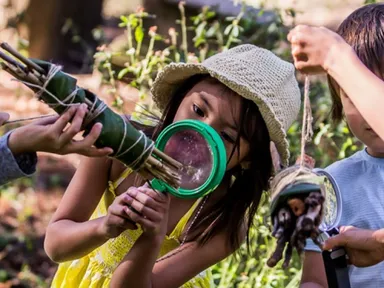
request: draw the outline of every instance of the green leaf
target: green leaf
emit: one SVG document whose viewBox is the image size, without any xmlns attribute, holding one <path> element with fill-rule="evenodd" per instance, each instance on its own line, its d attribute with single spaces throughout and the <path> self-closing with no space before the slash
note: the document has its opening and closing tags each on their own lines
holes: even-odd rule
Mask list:
<svg viewBox="0 0 384 288">
<path fill-rule="evenodd" d="M 138 24 L 139 23 L 137 18 L 132 18 L 129 22 L 131 23 L 129 23 L 134 29 Z"/>
<path fill-rule="evenodd" d="M 207 20 L 212 18 L 216 16 L 216 13 L 213 11 L 208 11 L 206 15 L 206 18 Z"/>
<path fill-rule="evenodd" d="M 141 26 L 137 26 L 135 30 L 135 38 L 136 42 L 142 42 L 144 37 L 144 32 L 142 27 Z"/>
<path fill-rule="evenodd" d="M 232 24 L 231 24 L 227 26 L 224 31 L 224 35 L 229 35 L 230 32 L 233 26 Z"/>
<path fill-rule="evenodd" d="M 118 73 L 118 79 L 122 79 L 129 71 L 130 73 L 130 69 L 131 68 L 127 67 L 123 69 Z"/>
<path fill-rule="evenodd" d="M 235 26 L 233 26 L 232 35 L 237 38 L 239 35 L 239 29 L 237 25 Z"/>
<path fill-rule="evenodd" d="M 157 34 L 156 34 L 154 38 L 156 41 L 160 41 L 164 39 L 163 38 L 161 35 Z"/>
<path fill-rule="evenodd" d="M 198 36 L 202 35 L 206 25 L 206 22 L 203 22 L 197 26 L 196 31 L 196 35 L 198 35 Z"/>
<path fill-rule="evenodd" d="M 193 23 L 195 26 L 198 25 L 201 20 L 201 18 L 198 14 L 198 17 L 197 15 L 193 21 Z"/>
<path fill-rule="evenodd" d="M 120 15 L 120 20 L 124 22 L 124 23 L 128 23 L 129 22 L 127 17 L 123 15 L 121 17 Z"/>
<path fill-rule="evenodd" d="M 216 32 L 216 28 L 215 26 L 211 26 L 206 32 L 206 34 L 205 32 L 206 37 L 210 37 L 214 36 Z"/>
<path fill-rule="evenodd" d="M 236 17 L 232 16 L 228 16 L 230 17 L 226 17 L 225 20 L 230 22 L 236 19 Z"/>
<path fill-rule="evenodd" d="M 196 48 L 200 46 L 202 44 L 206 43 L 206 40 L 202 37 L 198 38 L 195 42 L 195 45 L 194 45 Z"/>
</svg>

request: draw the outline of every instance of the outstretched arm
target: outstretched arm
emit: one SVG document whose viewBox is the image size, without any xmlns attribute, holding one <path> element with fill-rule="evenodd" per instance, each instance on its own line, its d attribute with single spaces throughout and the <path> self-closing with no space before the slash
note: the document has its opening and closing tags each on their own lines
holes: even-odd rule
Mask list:
<svg viewBox="0 0 384 288">
<path fill-rule="evenodd" d="M 296 68 L 302 72 L 308 74 L 328 73 L 335 80 L 348 96 L 374 131 L 384 140 L 384 122 L 382 117 L 384 104 L 384 82 L 373 73 L 362 63 L 353 50 L 339 35 L 323 27 L 312 27 L 303 25 L 299 25 L 289 33 L 288 38 L 292 45 L 292 53 Z"/>
</svg>

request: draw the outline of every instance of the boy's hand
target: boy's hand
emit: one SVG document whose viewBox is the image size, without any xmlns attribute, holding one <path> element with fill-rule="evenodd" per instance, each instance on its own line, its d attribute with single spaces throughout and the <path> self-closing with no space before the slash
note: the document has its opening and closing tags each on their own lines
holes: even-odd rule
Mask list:
<svg viewBox="0 0 384 288">
<path fill-rule="evenodd" d="M 315 27 L 303 25 L 299 25 L 288 33 L 288 41 L 291 42 L 292 53 L 295 66 L 301 72 L 307 74 L 317 74 L 327 72 L 332 64 L 338 59 L 341 54 L 339 53 L 344 53 L 350 49 L 352 49 L 338 34 L 324 27 Z"/>
<path fill-rule="evenodd" d="M 87 111 L 87 106 L 84 104 L 79 106 L 73 106 L 66 112 L 60 116 L 56 116 L 34 122 L 30 124 L 14 130 L 9 136 L 8 145 L 13 154 L 17 154 L 29 152 L 46 152 L 64 155 L 66 154 L 75 153 L 91 157 L 102 157 L 113 153 L 112 149 L 107 147 L 99 149 L 93 146 L 101 132 L 102 126 L 100 123 L 96 123 L 92 128 L 89 134 L 82 141 L 76 141 L 72 139 L 80 132 L 83 121 Z M 64 129 L 72 118 L 72 122 L 66 130 Z"/>
<path fill-rule="evenodd" d="M 0 126 L 2 126 L 5 122 L 9 120 L 10 115 L 8 113 L 0 112 Z"/>
<path fill-rule="evenodd" d="M 340 246 L 345 247 L 351 264 L 360 267 L 366 267 L 374 265 L 384 261 L 384 229 L 375 231 L 356 228 L 351 226 L 340 227 L 340 234 L 329 239 L 324 243 L 323 248 L 325 250 L 329 250 L 335 247 Z"/>
<path fill-rule="evenodd" d="M 306 154 L 304 156 L 304 164 L 307 168 L 312 169 L 314 169 L 315 168 L 316 160 L 310 156 Z M 298 165 L 300 165 L 301 161 L 301 157 L 300 155 L 297 159 L 295 164 Z"/>
</svg>

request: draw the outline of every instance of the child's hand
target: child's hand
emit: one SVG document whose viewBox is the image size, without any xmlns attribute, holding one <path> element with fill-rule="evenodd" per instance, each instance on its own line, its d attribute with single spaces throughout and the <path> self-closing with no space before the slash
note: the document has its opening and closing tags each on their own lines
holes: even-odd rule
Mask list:
<svg viewBox="0 0 384 288">
<path fill-rule="evenodd" d="M 0 112 L 0 126 L 2 126 L 7 120 L 8 122 L 8 120 L 10 116 L 8 113 Z"/>
<path fill-rule="evenodd" d="M 87 106 L 85 104 L 78 106 L 73 106 L 66 112 L 59 117 L 57 116 L 52 117 L 34 122 L 29 125 L 24 126 L 14 130 L 9 137 L 8 146 L 14 155 L 27 152 L 35 152 L 39 151 L 59 154 L 63 155 L 73 153 L 81 154 L 86 156 L 95 157 L 101 157 L 106 156 L 112 153 L 112 149 L 107 147 L 99 149 L 93 146 L 101 132 L 102 126 L 100 123 L 96 123 L 92 128 L 89 134 L 82 141 L 76 141 L 72 139 L 80 132 L 83 121 L 87 111 Z M 73 119 L 69 127 L 63 131 L 71 119 Z"/>
<path fill-rule="evenodd" d="M 340 227 L 340 234 L 328 239 L 325 243 L 323 247 L 324 250 L 329 250 L 335 247 L 340 246 L 345 247 L 351 264 L 360 267 L 366 267 L 374 265 L 384 261 L 384 236 L 378 234 L 384 234 L 384 229 L 375 231 L 357 228 L 350 226 Z"/>
<path fill-rule="evenodd" d="M 126 210 L 127 215 L 135 222 L 141 225 L 141 227 L 146 235 L 151 236 L 156 236 L 165 237 L 167 231 L 168 217 L 168 212 L 170 201 L 170 197 L 166 194 L 153 190 L 146 185 L 138 188 L 130 187 L 125 194 L 124 200 L 132 209 Z"/>
<path fill-rule="evenodd" d="M 118 236 L 123 232 L 128 229 L 132 230 L 136 230 L 137 228 L 136 224 L 134 223 L 128 215 L 130 209 L 127 205 L 126 197 L 126 193 L 123 193 L 115 198 L 114 202 L 108 207 L 108 213 L 104 218 L 103 223 L 100 228 L 100 234 L 107 238 L 114 238 Z"/>
<path fill-rule="evenodd" d="M 329 68 L 338 57 L 339 53 L 344 53 L 351 48 L 339 35 L 324 27 L 314 27 L 303 25 L 299 25 L 288 33 L 288 41 L 291 42 L 292 54 L 294 59 L 294 63 L 297 69 L 306 74 L 315 74 L 327 72 Z"/>
</svg>

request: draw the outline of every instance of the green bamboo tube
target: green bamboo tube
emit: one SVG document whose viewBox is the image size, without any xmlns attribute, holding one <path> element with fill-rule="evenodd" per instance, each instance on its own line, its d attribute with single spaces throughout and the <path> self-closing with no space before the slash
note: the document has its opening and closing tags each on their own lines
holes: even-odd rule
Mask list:
<svg viewBox="0 0 384 288">
<path fill-rule="evenodd" d="M 141 168 L 143 164 L 151 154 L 152 150 L 153 142 L 143 134 L 133 127 L 128 120 L 113 111 L 107 106 L 104 111 L 84 127 L 85 132 L 84 136 L 88 134 L 93 125 L 98 122 L 103 124 L 103 128 L 99 137 L 94 145 L 99 148 L 106 147 L 113 148 L 114 154 L 110 156 L 117 159 L 134 170 Z M 74 91 L 78 89 L 71 104 L 82 103 L 95 103 L 95 108 L 105 104 L 95 95 L 87 90 L 77 87 L 77 80 L 62 71 L 58 71 L 49 81 L 45 89 L 51 93 L 60 100 L 63 101 Z M 44 92 L 40 95 L 40 99 L 51 107 L 59 114 L 64 113 L 68 107 L 59 104 L 50 94 Z M 53 64 L 39 60 L 31 60 L 42 68 L 43 68 L 47 75 Z"/>
</svg>

